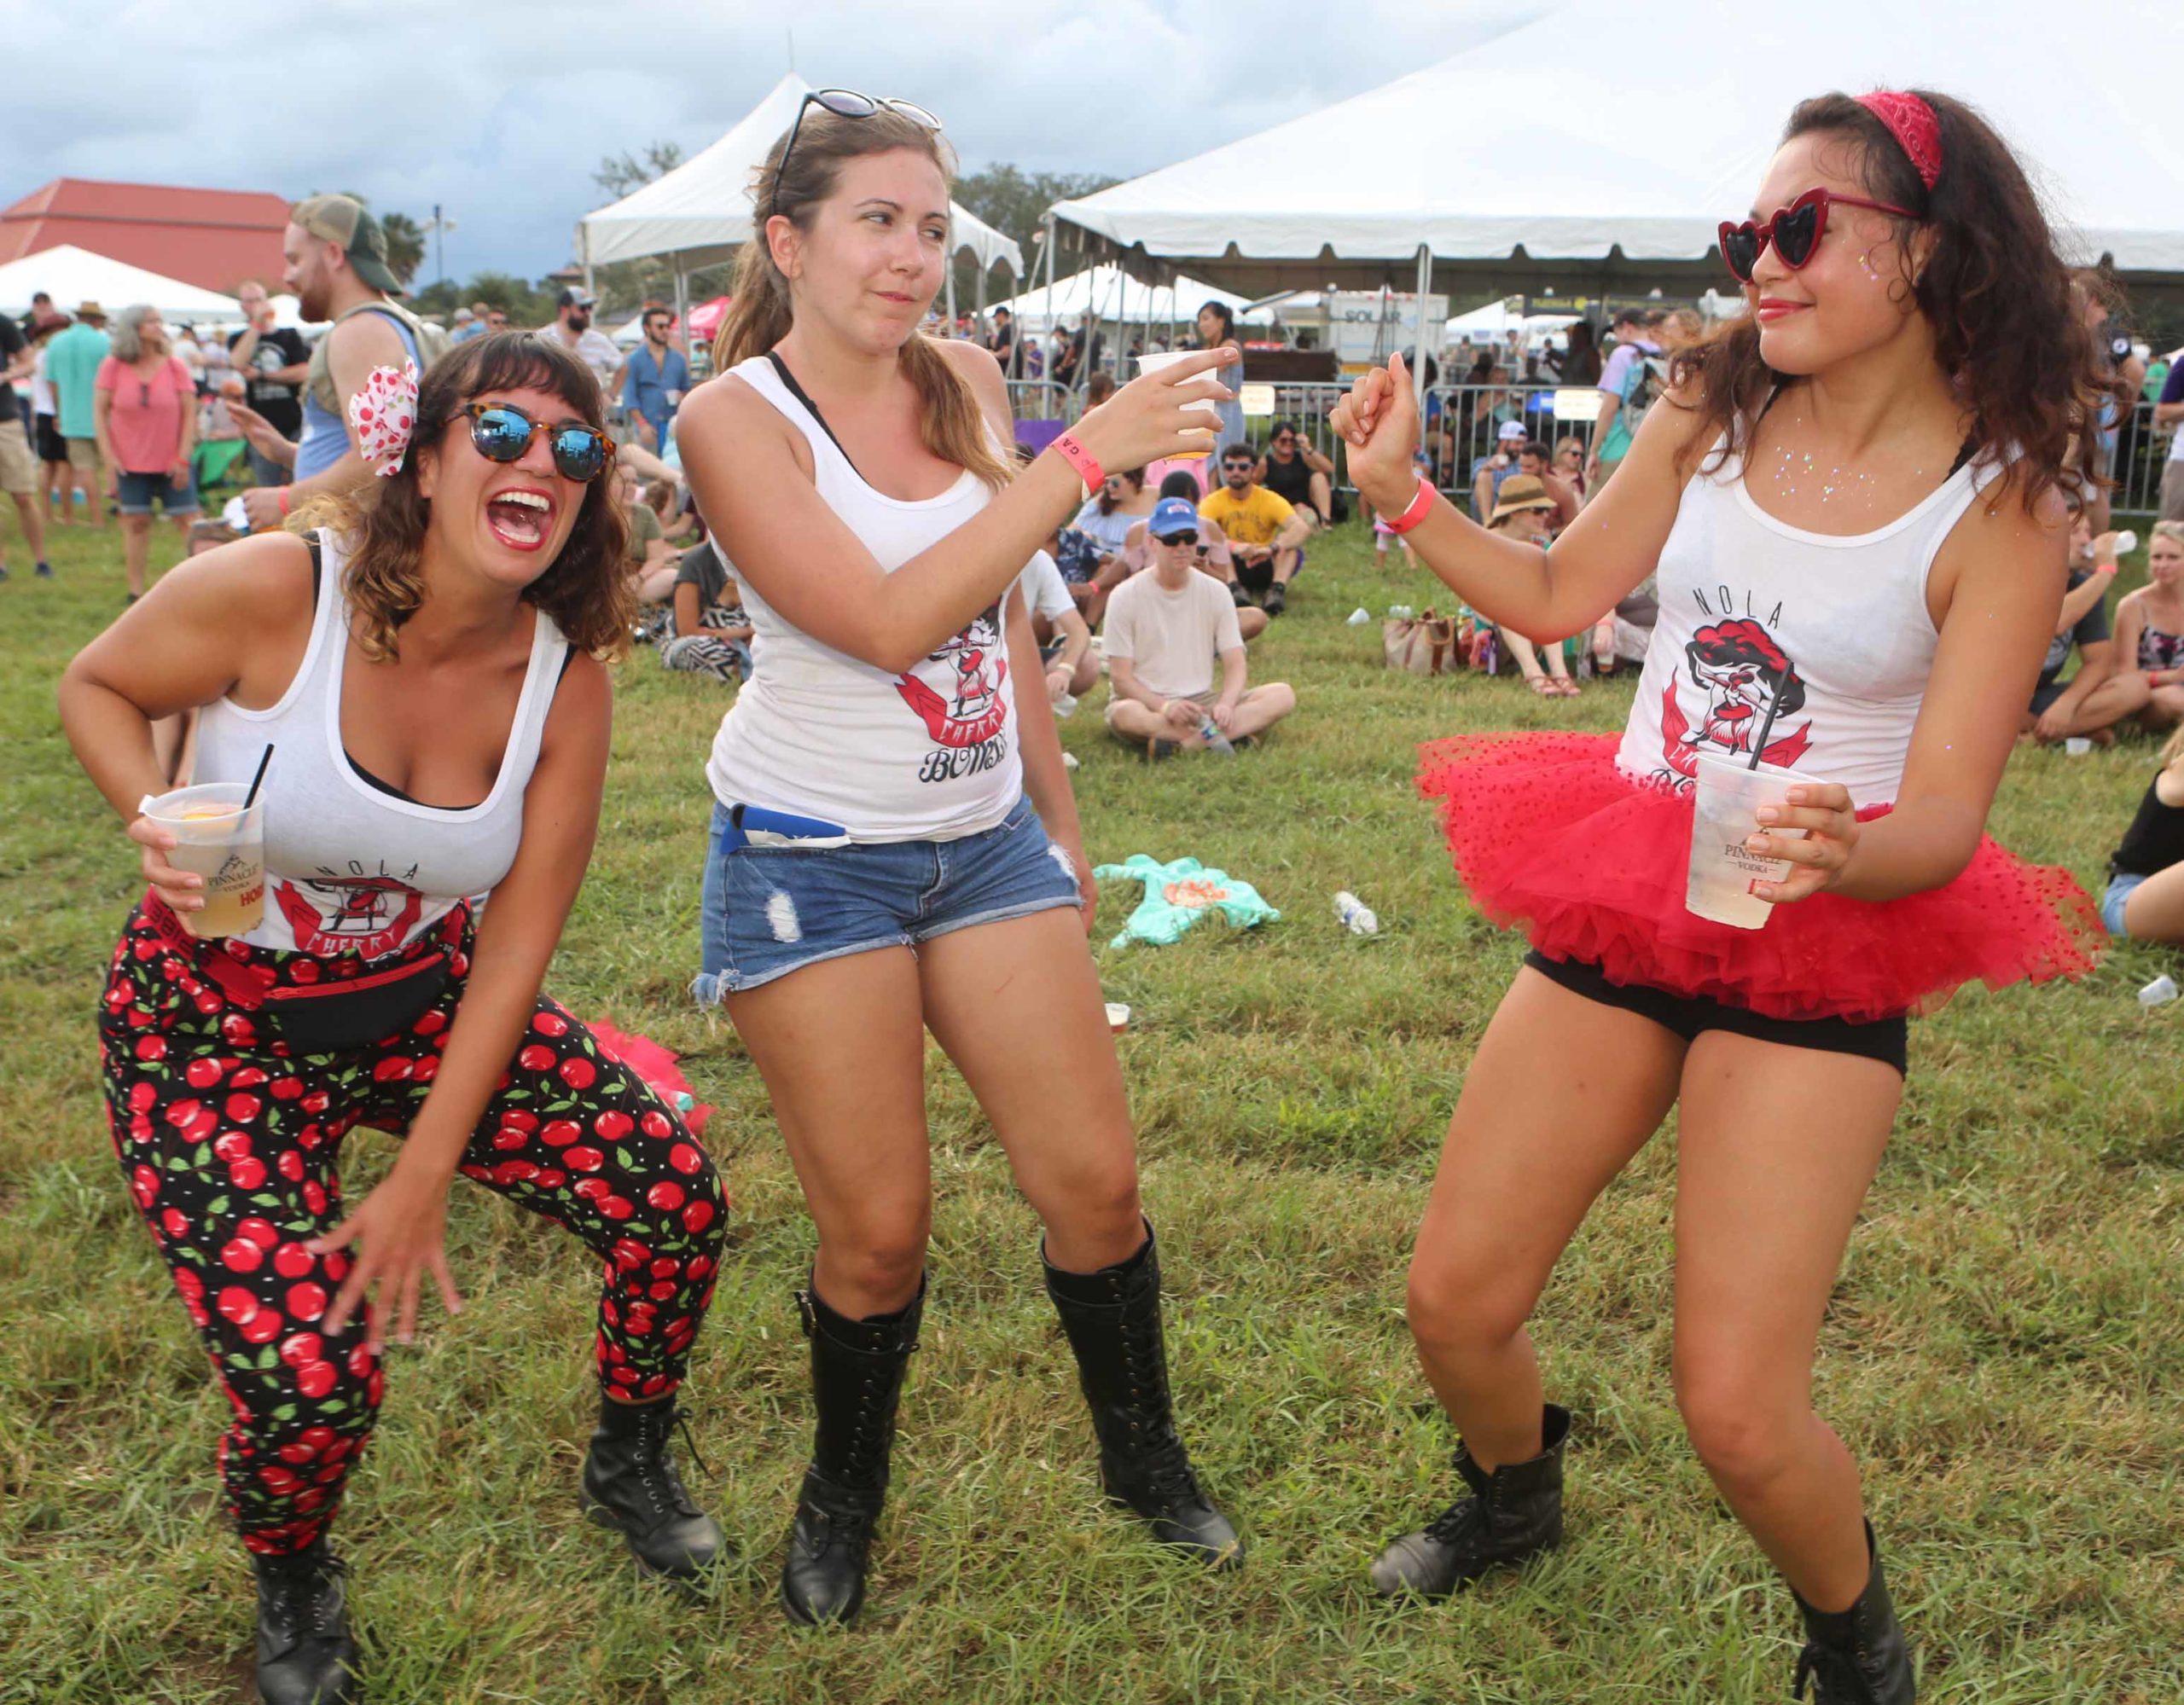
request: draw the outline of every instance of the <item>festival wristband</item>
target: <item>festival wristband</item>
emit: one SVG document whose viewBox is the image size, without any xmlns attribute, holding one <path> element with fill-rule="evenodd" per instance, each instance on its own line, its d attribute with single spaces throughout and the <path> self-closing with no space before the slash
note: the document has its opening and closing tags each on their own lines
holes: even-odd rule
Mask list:
<svg viewBox="0 0 2184 1705">
<path fill-rule="evenodd" d="M 1420 524 L 1430 512 L 1438 496 L 1436 489 L 1430 479 L 1421 477 L 1414 499 L 1402 513 L 1385 521 L 1388 531 L 1394 535 L 1403 535 Z"/>
<path fill-rule="evenodd" d="M 285 484 L 276 488 L 279 513 L 284 518 L 288 515 L 290 509 L 290 487 Z"/>
<path fill-rule="evenodd" d="M 1084 484 L 1088 495 L 1101 490 L 1106 481 L 1106 473 L 1097 459 L 1072 434 L 1065 432 L 1053 441 L 1051 447 L 1063 456 L 1077 473 Z"/>
</svg>

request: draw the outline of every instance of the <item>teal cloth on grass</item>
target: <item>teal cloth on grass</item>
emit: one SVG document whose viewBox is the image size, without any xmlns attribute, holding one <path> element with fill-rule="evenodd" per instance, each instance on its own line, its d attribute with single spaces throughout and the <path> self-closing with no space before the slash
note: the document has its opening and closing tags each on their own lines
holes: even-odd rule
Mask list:
<svg viewBox="0 0 2184 1705">
<path fill-rule="evenodd" d="M 1153 944 L 1173 944 L 1188 930 L 1207 915 L 1218 913 L 1234 928 L 1248 928 L 1281 916 L 1251 884 L 1187 856 L 1164 864 L 1141 852 L 1119 865 L 1101 865 L 1093 872 L 1096 881 L 1126 878 L 1143 882 L 1146 894 L 1111 947 L 1123 948 L 1134 940 Z"/>
</svg>

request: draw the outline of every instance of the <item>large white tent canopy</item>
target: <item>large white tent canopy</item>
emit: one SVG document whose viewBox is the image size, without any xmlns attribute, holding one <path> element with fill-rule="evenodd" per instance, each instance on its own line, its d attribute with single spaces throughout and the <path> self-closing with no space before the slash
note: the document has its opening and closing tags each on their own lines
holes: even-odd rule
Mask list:
<svg viewBox="0 0 2184 1705">
<path fill-rule="evenodd" d="M 142 304 L 154 307 L 171 325 L 196 321 L 240 322 L 243 316 L 239 301 L 69 244 L 38 251 L 0 266 L 0 310 L 18 315 L 26 310 L 32 296 L 42 289 L 50 294 L 57 309 L 72 315 L 81 302 L 95 299 L 110 316 L 122 308 Z"/>
<path fill-rule="evenodd" d="M 2088 0 L 2020 28 L 1982 0 L 1837 0 L 1824 8 L 1760 8 L 1699 0 L 1680 8 L 1670 38 L 1650 48 L 1629 42 L 1632 13 L 1623 0 L 1553 0 L 1522 27 L 1368 93 L 1054 209 L 1061 240 L 1153 276 L 1177 268 L 1255 297 L 1287 287 L 1413 286 L 1420 246 L 1434 257 L 1433 287 L 1472 300 L 1513 291 L 1688 291 L 1723 278 L 1714 249 L 1718 221 L 1745 215 L 1791 108 L 1805 96 L 1910 85 L 1954 93 L 1981 109 L 2030 163 L 2077 259 L 2108 257 L 2135 284 L 2184 287 L 2184 140 L 2159 100 L 2106 101 L 2096 119 L 2065 91 L 2115 87 L 2119 52 L 2145 67 L 2184 61 L 2184 9 L 2129 0 Z"/>
<path fill-rule="evenodd" d="M 1008 308 L 1020 331 L 1043 333 L 1059 321 L 1073 325 L 1087 317 L 1132 324 L 1190 324 L 1206 301 L 1217 299 L 1229 307 L 1240 322 L 1270 323 L 1273 314 L 1263 308 L 1247 313 L 1245 299 L 1191 278 L 1179 276 L 1171 284 L 1147 285 L 1111 264 L 1086 269 L 993 305 Z"/>
<path fill-rule="evenodd" d="M 776 140 L 790 127 L 810 85 L 793 72 L 784 77 L 755 108 L 713 144 L 671 171 L 578 222 L 576 252 L 580 264 L 594 266 L 655 256 L 673 256 L 685 272 L 724 261 L 753 235 L 754 223 L 749 196 L 752 177 Z M 1025 275 L 1024 257 L 1018 244 L 951 202 L 951 242 L 956 253 L 970 257 L 985 270 L 1002 263 L 1018 280 Z"/>
</svg>

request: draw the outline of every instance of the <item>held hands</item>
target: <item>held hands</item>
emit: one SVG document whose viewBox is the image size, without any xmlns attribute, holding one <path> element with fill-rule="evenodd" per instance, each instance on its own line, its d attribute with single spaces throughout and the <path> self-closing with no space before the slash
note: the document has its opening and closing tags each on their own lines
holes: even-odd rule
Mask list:
<svg viewBox="0 0 2184 1705">
<path fill-rule="evenodd" d="M 1383 514 L 1397 514 L 1407 507 L 1418 484 L 1412 458 L 1420 444 L 1420 417 L 1409 373 L 1400 354 L 1395 354 L 1385 368 L 1374 368 L 1361 375 L 1329 415 L 1332 426 L 1349 447 L 1348 467 L 1363 499 Z"/>
<path fill-rule="evenodd" d="M 202 896 L 203 877 L 174 868 L 168 863 L 165 855 L 178 843 L 173 833 L 154 822 L 148 816 L 140 815 L 130 823 L 126 833 L 142 848 L 142 873 L 170 909 L 178 915 L 202 910 L 206 902 Z"/>
<path fill-rule="evenodd" d="M 395 1341 L 406 1345 L 414 1340 L 422 1275 L 430 1270 L 450 1315 L 462 1312 L 463 1304 L 452 1283 L 444 1253 L 445 1185 L 398 1162 L 386 1178 L 335 1230 L 304 1245 L 313 1255 L 326 1255 L 362 1243 L 321 1329 L 329 1337 L 340 1333 L 351 1320 L 361 1298 L 366 1305 L 368 1348 L 375 1354 L 385 1348 L 387 1308 L 391 1301 L 397 1308 Z"/>
<path fill-rule="evenodd" d="M 1214 369 L 1240 359 L 1237 350 L 1226 346 L 1199 352 L 1157 372 L 1145 374 L 1120 387 L 1107 402 L 1085 414 L 1073 429 L 1074 436 L 1109 471 L 1136 468 L 1167 457 L 1204 455 L 1211 447 L 1217 423 L 1207 412 L 1187 406 L 1199 401 L 1218 403 L 1233 400 L 1234 392 L 1212 375 Z"/>
<path fill-rule="evenodd" d="M 1836 783 L 1802 785 L 1790 789 L 1786 807 L 1762 807 L 1757 815 L 1762 829 L 1746 839 L 1745 845 L 1752 853 L 1790 862 L 1793 868 L 1781 882 L 1755 882 L 1751 890 L 1757 897 L 1779 904 L 1802 900 L 1835 885 L 1851 856 L 1861 831 L 1848 790 Z M 1806 830 L 1806 838 L 1769 831 Z"/>
</svg>

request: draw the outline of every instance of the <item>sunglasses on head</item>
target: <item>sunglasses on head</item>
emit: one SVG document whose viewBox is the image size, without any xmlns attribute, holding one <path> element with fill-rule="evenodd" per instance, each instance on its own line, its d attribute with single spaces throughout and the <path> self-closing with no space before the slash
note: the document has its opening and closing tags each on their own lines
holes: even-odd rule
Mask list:
<svg viewBox="0 0 2184 1705">
<path fill-rule="evenodd" d="M 875 98 L 854 90 L 830 88 L 805 93 L 782 150 L 769 208 L 768 217 L 780 213 L 780 188 L 805 113 L 815 102 L 837 116 L 847 119 L 869 118 L 885 108 L 936 132 L 942 128 L 939 119 L 919 106 L 893 97 Z"/>
<path fill-rule="evenodd" d="M 1741 282 L 1751 283 L 1759 257 L 1771 241 L 1784 265 L 1795 271 L 1809 262 L 1826 231 L 1829 208 L 1833 205 L 1859 207 L 1914 220 L 1920 216 L 1902 207 L 1816 188 L 1804 194 L 1764 223 L 1748 219 L 1736 224 L 1723 221 L 1719 227 L 1720 250 L 1731 272 Z"/>
<path fill-rule="evenodd" d="M 545 432 L 555 467 L 562 477 L 578 483 L 590 483 L 603 473 L 614 450 L 603 432 L 576 421 L 556 426 L 535 421 L 514 405 L 471 403 L 462 411 L 470 422 L 472 444 L 480 455 L 497 463 L 509 464 L 522 459 L 537 434 Z"/>
</svg>

